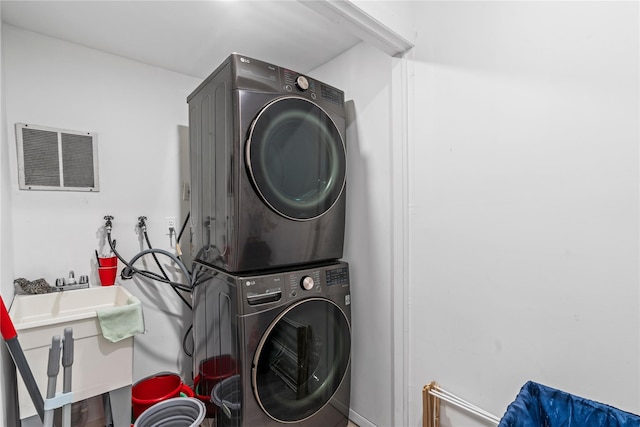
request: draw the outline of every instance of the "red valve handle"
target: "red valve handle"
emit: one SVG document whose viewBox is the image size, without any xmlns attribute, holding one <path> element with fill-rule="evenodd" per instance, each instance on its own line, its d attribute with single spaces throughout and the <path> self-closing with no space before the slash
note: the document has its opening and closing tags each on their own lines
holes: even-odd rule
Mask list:
<svg viewBox="0 0 640 427">
<path fill-rule="evenodd" d="M 15 329 L 13 323 L 10 318 L 2 297 L 0 297 L 0 330 L 1 334 L 5 341 L 15 338 L 17 334 Z"/>
</svg>

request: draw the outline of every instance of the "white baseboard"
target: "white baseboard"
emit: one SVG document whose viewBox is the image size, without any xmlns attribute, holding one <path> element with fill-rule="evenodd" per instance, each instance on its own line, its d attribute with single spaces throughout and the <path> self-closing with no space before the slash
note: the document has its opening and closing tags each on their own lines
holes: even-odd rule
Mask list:
<svg viewBox="0 0 640 427">
<path fill-rule="evenodd" d="M 365 418 L 360 415 L 352 409 L 350 409 L 349 412 L 349 419 L 359 427 L 377 427 L 377 426 Z"/>
</svg>

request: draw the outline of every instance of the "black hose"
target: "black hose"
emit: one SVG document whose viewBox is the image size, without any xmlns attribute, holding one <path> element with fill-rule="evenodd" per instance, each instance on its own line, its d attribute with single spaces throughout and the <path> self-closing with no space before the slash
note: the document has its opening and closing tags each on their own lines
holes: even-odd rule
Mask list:
<svg viewBox="0 0 640 427">
<path fill-rule="evenodd" d="M 115 242 L 117 241 L 111 239 L 111 232 L 107 230 L 107 239 L 111 250 L 118 259 L 130 270 L 134 273 L 142 274 L 143 276 L 153 280 L 166 281 L 162 276 L 152 272 L 145 271 L 139 270 L 129 264 L 117 251 L 115 247 Z M 131 278 L 130 276 L 126 278 Z"/>
<path fill-rule="evenodd" d="M 119 260 L 125 264 L 126 268 L 122 273 L 124 277 L 131 278 L 131 273 L 139 274 L 149 279 L 162 282 L 184 291 L 190 292 L 191 288 L 180 283 L 165 279 L 161 276 L 153 272 L 137 269 L 132 265 L 139 257 L 142 252 L 135 257 L 128 263 L 115 249 L 115 241 L 111 240 L 110 232 L 107 233 L 108 242 L 112 250 Z M 152 250 L 143 251 L 145 255 L 149 251 L 161 251 L 154 249 Z M 189 280 L 189 276 L 187 275 L 187 279 Z"/>
<path fill-rule="evenodd" d="M 144 229 L 144 236 L 149 249 L 142 251 L 136 255 L 128 262 L 118 253 L 115 247 L 115 240 L 111 240 L 111 227 L 107 227 L 107 239 L 112 252 L 126 267 L 122 273 L 124 278 L 126 269 L 129 269 L 131 273 L 136 273 L 153 280 L 169 284 L 177 295 L 190 310 L 194 309 L 179 291 L 191 292 L 193 284 L 193 280 L 189 272 L 179 258 L 166 251 L 155 249 L 152 248 L 148 235 Z M 183 273 L 189 284 L 189 287 L 183 285 L 169 280 L 168 276 L 162 267 L 155 253 L 160 253 L 166 255 L 176 263 Z M 139 258 L 149 253 L 152 255 L 156 263 L 164 277 L 152 272 L 135 268 L 133 265 Z M 187 330 L 184 335 L 182 344 L 184 353 L 191 358 L 193 352 L 188 350 L 186 346 L 186 342 L 189 334 L 193 327 L 192 324 Z M 185 223 L 182 230 L 184 230 L 186 224 L 186 220 Z"/>
<path fill-rule="evenodd" d="M 191 357 L 193 356 L 193 352 L 187 349 L 187 342 L 186 344 L 189 335 L 193 327 L 193 323 L 187 330 L 184 335 L 183 338 L 182 344 L 183 348 L 183 352 L 189 357 Z"/>
<path fill-rule="evenodd" d="M 168 257 L 174 261 L 178 266 L 182 272 L 189 283 L 191 283 L 191 275 L 186 268 L 183 263 L 179 260 L 177 256 L 165 250 L 159 249 L 148 249 L 140 252 L 133 257 L 130 261 L 131 265 L 135 263 L 138 259 L 147 254 L 152 253 L 159 253 L 164 255 Z M 178 284 L 180 287 L 185 286 L 181 284 Z M 190 287 L 186 289 L 190 289 Z"/>
<path fill-rule="evenodd" d="M 151 252 L 151 254 L 154 259 L 156 263 L 166 280 L 170 279 L 161 265 L 157 257 L 155 252 Z M 176 294 L 184 303 L 192 311 L 192 306 L 183 296 L 175 286 L 172 286 L 172 288 Z M 148 236 L 148 234 L 145 229 L 143 232 L 147 244 L 149 249 L 153 249 Z"/>
<path fill-rule="evenodd" d="M 186 217 L 184 222 L 179 233 L 177 237 L 176 242 L 179 243 L 185 229 L 188 222 L 190 218 L 190 212 L 189 212 Z"/>
<path fill-rule="evenodd" d="M 169 278 L 165 271 L 161 265 L 155 253 L 151 254 L 165 279 L 169 280 Z M 148 233 L 144 229 L 143 234 L 146 242 L 149 249 L 153 249 L 148 236 Z"/>
<path fill-rule="evenodd" d="M 182 262 L 183 260 L 182 255 L 182 251 L 180 245 L 180 241 L 182 236 L 189 221 L 190 217 L 190 212 L 188 212 L 182 226 L 180 231 L 176 238 L 176 246 L 178 253 L 178 257 Z"/>
</svg>

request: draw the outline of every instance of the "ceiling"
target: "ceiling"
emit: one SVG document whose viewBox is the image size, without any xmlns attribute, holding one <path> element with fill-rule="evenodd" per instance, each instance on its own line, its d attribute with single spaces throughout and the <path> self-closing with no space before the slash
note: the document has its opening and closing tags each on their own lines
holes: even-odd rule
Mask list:
<svg viewBox="0 0 640 427">
<path fill-rule="evenodd" d="M 325 17 L 300 1 L 246 1 L 212 0 L 204 1 L 25 1 L 2 0 L 0 4 L 3 23 L 7 24 L 177 72 L 201 78 L 208 76 L 230 53 L 236 52 L 302 72 L 307 72 L 325 63 L 360 42 L 360 38 L 334 20 Z"/>
</svg>

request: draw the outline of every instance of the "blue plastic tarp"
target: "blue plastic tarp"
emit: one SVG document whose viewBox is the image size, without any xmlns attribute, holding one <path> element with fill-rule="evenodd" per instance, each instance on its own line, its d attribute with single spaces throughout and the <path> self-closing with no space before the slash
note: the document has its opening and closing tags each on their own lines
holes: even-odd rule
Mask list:
<svg viewBox="0 0 640 427">
<path fill-rule="evenodd" d="M 498 427 L 633 427 L 640 427 L 640 416 L 629 413 L 610 406 L 583 398 L 530 381 L 523 386 L 516 398 L 508 407 L 505 414 L 501 420 Z"/>
</svg>

